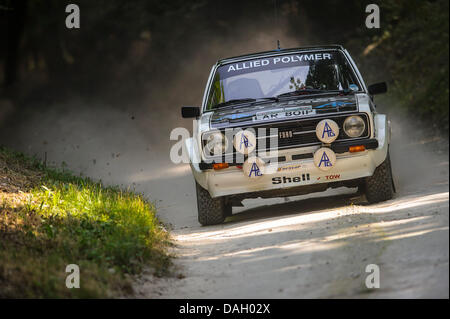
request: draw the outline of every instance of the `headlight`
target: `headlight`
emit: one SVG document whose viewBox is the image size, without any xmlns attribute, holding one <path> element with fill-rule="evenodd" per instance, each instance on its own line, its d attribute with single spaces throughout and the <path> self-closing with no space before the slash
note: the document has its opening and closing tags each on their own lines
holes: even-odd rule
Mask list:
<svg viewBox="0 0 450 319">
<path fill-rule="evenodd" d="M 361 136 L 365 130 L 365 123 L 363 119 L 359 116 L 348 116 L 344 122 L 343 127 L 343 128 L 346 135 L 353 138 Z"/>
<path fill-rule="evenodd" d="M 228 141 L 225 135 L 219 131 L 215 131 L 210 133 L 205 133 L 202 138 L 205 144 L 204 145 L 205 151 L 205 155 L 212 155 L 210 156 L 217 155 L 215 156 L 220 155 L 224 153 L 228 147 Z"/>
</svg>

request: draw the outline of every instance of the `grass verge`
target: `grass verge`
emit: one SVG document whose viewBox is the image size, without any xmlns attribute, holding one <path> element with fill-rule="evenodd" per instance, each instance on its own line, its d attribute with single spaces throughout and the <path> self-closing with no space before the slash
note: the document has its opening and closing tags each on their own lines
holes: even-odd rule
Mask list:
<svg viewBox="0 0 450 319">
<path fill-rule="evenodd" d="M 170 265 L 170 258 L 166 249 L 170 244 L 169 234 L 155 216 L 155 208 L 140 195 L 114 187 L 106 187 L 87 178 L 77 177 L 68 172 L 45 167 L 41 162 L 0 146 L 0 298 L 93 298 L 123 296 L 132 293 L 130 275 L 137 274 L 146 266 L 150 266 L 156 275 L 165 275 Z M 77 264 L 80 270 L 80 289 L 67 289 L 66 284 L 66 267 L 70 264 Z"/>
</svg>

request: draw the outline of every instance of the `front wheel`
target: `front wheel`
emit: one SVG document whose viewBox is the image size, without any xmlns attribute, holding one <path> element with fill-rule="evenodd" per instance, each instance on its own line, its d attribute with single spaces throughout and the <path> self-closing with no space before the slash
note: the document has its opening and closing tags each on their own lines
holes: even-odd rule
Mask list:
<svg viewBox="0 0 450 319">
<path fill-rule="evenodd" d="M 213 198 L 210 196 L 209 192 L 202 187 L 196 182 L 197 203 L 198 211 L 198 220 L 202 226 L 220 224 L 225 220 L 226 216 L 230 214 L 231 207 L 226 202 L 225 197 Z"/>
<path fill-rule="evenodd" d="M 389 152 L 388 151 L 385 161 L 376 168 L 373 175 L 364 179 L 363 185 L 363 189 L 367 199 L 369 203 L 376 203 L 387 200 L 392 199 L 395 191 L 393 179 L 392 175 L 392 171 Z"/>
</svg>

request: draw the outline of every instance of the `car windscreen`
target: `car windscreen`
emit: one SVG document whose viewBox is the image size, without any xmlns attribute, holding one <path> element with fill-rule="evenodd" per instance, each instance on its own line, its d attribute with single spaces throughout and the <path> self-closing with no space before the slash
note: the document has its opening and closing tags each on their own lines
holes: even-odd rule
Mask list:
<svg viewBox="0 0 450 319">
<path fill-rule="evenodd" d="M 217 68 L 209 91 L 206 110 L 212 110 L 219 104 L 233 100 L 266 98 L 303 89 L 311 89 L 327 91 L 344 90 L 361 91 L 359 82 L 343 53 L 339 51 L 326 51 L 320 52 L 289 54 L 248 60 L 222 65 Z"/>
</svg>

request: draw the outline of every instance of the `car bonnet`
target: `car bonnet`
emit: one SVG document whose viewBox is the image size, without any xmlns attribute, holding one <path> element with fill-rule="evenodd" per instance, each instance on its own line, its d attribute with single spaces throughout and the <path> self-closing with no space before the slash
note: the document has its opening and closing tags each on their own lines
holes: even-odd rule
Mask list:
<svg viewBox="0 0 450 319">
<path fill-rule="evenodd" d="M 334 96 L 293 99 L 276 102 L 262 102 L 258 104 L 244 105 L 240 107 L 220 109 L 213 111 L 210 120 L 211 128 L 221 129 L 219 128 L 246 126 L 255 124 L 284 121 L 289 119 L 292 120 L 310 117 L 330 113 L 338 113 L 358 110 L 357 102 L 354 94 L 344 96 L 338 95 Z"/>
</svg>

